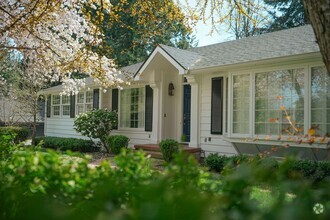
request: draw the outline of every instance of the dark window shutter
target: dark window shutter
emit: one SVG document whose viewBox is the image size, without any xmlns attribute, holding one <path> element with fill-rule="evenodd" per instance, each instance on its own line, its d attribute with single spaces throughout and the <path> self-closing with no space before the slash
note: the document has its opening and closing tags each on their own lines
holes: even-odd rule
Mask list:
<svg viewBox="0 0 330 220">
<path fill-rule="evenodd" d="M 72 95 L 70 98 L 70 118 L 74 118 L 75 116 L 75 95 Z"/>
<path fill-rule="evenodd" d="M 145 131 L 152 131 L 153 113 L 153 89 L 148 85 L 146 86 L 145 101 Z"/>
<path fill-rule="evenodd" d="M 219 78 L 213 78 L 212 81 L 212 85 L 211 104 L 211 134 L 221 134 L 223 133 L 222 129 L 223 119 L 222 120 L 223 112 L 223 78 L 221 77 Z"/>
<path fill-rule="evenodd" d="M 47 98 L 47 110 L 46 108 L 47 112 L 47 118 L 50 118 L 51 116 L 51 95 L 48 95 Z"/>
<path fill-rule="evenodd" d="M 112 111 L 114 111 L 118 112 L 118 95 L 119 93 L 118 89 L 112 89 Z M 118 125 L 115 125 L 114 127 L 113 125 L 113 129 L 118 129 Z M 118 119 L 117 122 L 118 124 Z"/>
<path fill-rule="evenodd" d="M 94 89 L 93 92 L 93 109 L 99 109 L 99 96 L 100 90 L 98 89 Z"/>
</svg>

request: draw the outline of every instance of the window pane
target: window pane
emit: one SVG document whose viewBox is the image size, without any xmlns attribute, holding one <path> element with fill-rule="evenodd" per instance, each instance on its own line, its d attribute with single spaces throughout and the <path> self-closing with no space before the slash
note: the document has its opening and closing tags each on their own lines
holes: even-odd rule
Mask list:
<svg viewBox="0 0 330 220">
<path fill-rule="evenodd" d="M 67 116 L 70 115 L 70 105 L 63 105 L 62 108 L 62 114 L 63 116 Z"/>
<path fill-rule="evenodd" d="M 70 96 L 62 96 L 62 104 L 69 104 L 70 102 Z"/>
<path fill-rule="evenodd" d="M 53 95 L 52 104 L 55 105 L 60 104 L 60 95 Z"/>
<path fill-rule="evenodd" d="M 330 123 L 330 78 L 327 72 L 325 67 L 312 67 L 311 84 L 311 122 L 313 127 L 316 128 L 316 135 L 320 135 L 322 136 L 326 134 L 329 136 L 330 134 L 330 129 L 329 131 Z"/>
<path fill-rule="evenodd" d="M 53 115 L 55 116 L 59 116 L 60 114 L 60 106 L 53 106 Z"/>
<path fill-rule="evenodd" d="M 93 101 L 93 91 L 87 91 L 86 94 L 86 103 L 92 103 Z"/>
<path fill-rule="evenodd" d="M 77 114 L 85 113 L 84 112 L 84 105 L 82 104 L 77 104 L 76 107 Z"/>
<path fill-rule="evenodd" d="M 86 104 L 86 112 L 91 111 L 93 108 L 92 104 Z"/>
<path fill-rule="evenodd" d="M 84 97 L 85 93 L 78 93 L 77 98 L 77 103 L 84 103 Z"/>
<path fill-rule="evenodd" d="M 304 68 L 299 69 L 283 70 L 261 73 L 257 73 L 255 77 L 255 134 L 259 134 L 270 135 L 270 134 L 277 135 L 288 128 L 291 133 L 293 130 L 284 111 L 281 111 L 281 104 L 284 107 L 290 118 L 296 127 L 303 127 L 304 119 Z M 278 95 L 282 97 L 282 100 L 277 99 Z"/>
<path fill-rule="evenodd" d="M 245 134 L 249 133 L 249 118 L 250 112 L 249 114 L 250 98 L 250 75 L 246 74 L 248 75 L 242 75 L 234 76 L 233 79 L 233 133 L 236 133 Z"/>
</svg>

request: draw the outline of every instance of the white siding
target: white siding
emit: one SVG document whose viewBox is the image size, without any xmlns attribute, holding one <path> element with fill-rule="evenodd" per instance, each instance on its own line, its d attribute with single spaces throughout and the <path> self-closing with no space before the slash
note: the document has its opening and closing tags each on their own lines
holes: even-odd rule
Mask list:
<svg viewBox="0 0 330 220">
<path fill-rule="evenodd" d="M 217 77 L 224 77 L 224 83 L 225 79 L 224 74 L 210 74 L 204 73 L 200 83 L 201 83 L 200 92 L 200 146 L 205 152 L 205 156 L 207 156 L 211 153 L 215 153 L 227 155 L 233 155 L 237 154 L 236 150 L 231 143 L 224 140 L 222 135 L 211 134 L 211 82 L 212 78 Z M 224 97 L 224 104 L 225 102 L 225 95 Z M 223 129 L 225 126 L 223 124 Z"/>
</svg>

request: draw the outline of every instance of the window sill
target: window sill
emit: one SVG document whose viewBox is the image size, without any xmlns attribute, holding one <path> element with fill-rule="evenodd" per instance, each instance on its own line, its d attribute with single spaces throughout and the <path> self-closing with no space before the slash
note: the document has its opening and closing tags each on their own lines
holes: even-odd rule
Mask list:
<svg viewBox="0 0 330 220">
<path fill-rule="evenodd" d="M 328 152 L 330 148 L 330 144 L 327 144 L 328 140 L 323 143 L 315 143 L 311 144 L 305 143 L 297 143 L 293 141 L 277 140 L 267 140 L 261 139 L 257 140 L 250 138 L 228 138 L 224 137 L 224 141 L 225 140 L 231 143 L 239 154 L 247 154 L 251 155 L 262 154 L 280 158 L 289 155 L 294 155 L 301 159 L 322 160 L 326 160 L 330 159 L 330 153 Z"/>
</svg>

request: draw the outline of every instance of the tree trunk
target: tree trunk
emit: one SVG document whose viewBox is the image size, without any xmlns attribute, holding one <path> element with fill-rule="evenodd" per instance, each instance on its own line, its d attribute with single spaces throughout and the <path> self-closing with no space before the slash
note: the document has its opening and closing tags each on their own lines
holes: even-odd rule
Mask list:
<svg viewBox="0 0 330 220">
<path fill-rule="evenodd" d="M 309 16 L 310 21 L 312 25 L 321 53 L 329 75 L 330 75 L 330 0 L 303 0 L 303 3 L 306 10 Z"/>
</svg>

